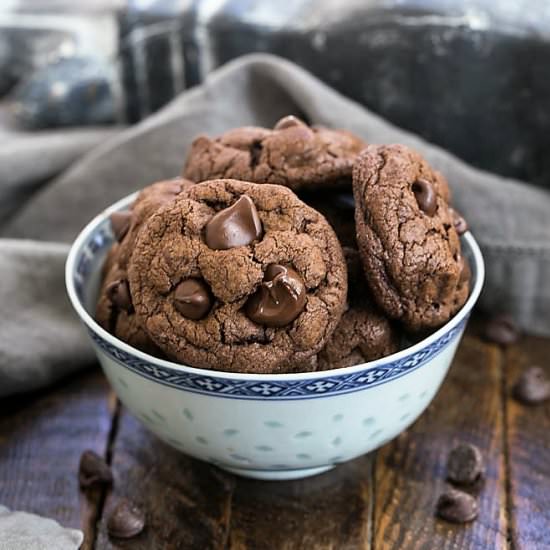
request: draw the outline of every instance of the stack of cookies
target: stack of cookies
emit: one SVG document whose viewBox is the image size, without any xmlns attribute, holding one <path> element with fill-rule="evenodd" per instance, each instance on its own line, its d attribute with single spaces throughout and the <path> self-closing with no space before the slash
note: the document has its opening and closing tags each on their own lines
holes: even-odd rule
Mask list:
<svg viewBox="0 0 550 550">
<path fill-rule="evenodd" d="M 447 322 L 465 302 L 469 291 L 470 271 L 461 251 L 459 235 L 467 230 L 465 221 L 449 205 L 449 189 L 445 179 L 416 152 L 402 145 L 374 146 L 345 131 L 309 126 L 291 115 L 280 120 L 273 129 L 250 127 L 234 129 L 215 139 L 197 137 L 189 153 L 181 178 L 155 183 L 142 190 L 130 209 L 112 215 L 111 222 L 116 241 L 106 259 L 96 316 L 98 322 L 116 337 L 145 352 L 196 367 L 233 372 L 286 373 L 341 368 L 377 359 L 397 351 L 409 335 L 423 335 Z"/>
</svg>

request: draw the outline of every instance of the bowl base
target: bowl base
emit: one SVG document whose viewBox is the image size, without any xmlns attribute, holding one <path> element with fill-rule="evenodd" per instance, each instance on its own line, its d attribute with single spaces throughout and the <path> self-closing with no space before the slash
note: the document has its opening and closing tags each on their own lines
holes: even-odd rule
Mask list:
<svg viewBox="0 0 550 550">
<path fill-rule="evenodd" d="M 335 467 L 332 464 L 318 467 L 283 470 L 271 470 L 249 469 L 244 468 L 220 467 L 224 470 L 242 477 L 263 480 L 293 480 L 321 474 Z"/>
</svg>

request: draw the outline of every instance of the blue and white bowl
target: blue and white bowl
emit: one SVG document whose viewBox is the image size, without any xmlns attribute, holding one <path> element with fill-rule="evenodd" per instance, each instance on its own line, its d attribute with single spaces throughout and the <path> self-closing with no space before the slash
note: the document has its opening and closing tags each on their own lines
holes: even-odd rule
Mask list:
<svg viewBox="0 0 550 550">
<path fill-rule="evenodd" d="M 103 260 L 114 239 L 108 219 L 111 213 L 128 207 L 136 196 L 132 195 L 116 203 L 88 224 L 73 244 L 66 265 L 66 285 L 71 302 L 88 331 L 90 339 L 105 373 L 121 401 L 157 436 L 182 452 L 243 476 L 264 479 L 282 479 L 301 478 L 326 471 L 338 464 L 374 450 L 395 437 L 413 423 L 432 401 L 450 366 L 471 311 L 480 294 L 484 277 L 484 264 L 478 245 L 469 232 L 462 237 L 463 254 L 468 258 L 472 272 L 472 288 L 468 301 L 449 322 L 425 339 L 399 352 L 381 359 L 342 369 L 294 374 L 255 374 L 227 373 L 200 369 L 159 359 L 133 348 L 102 329 L 93 319 Z"/>
</svg>

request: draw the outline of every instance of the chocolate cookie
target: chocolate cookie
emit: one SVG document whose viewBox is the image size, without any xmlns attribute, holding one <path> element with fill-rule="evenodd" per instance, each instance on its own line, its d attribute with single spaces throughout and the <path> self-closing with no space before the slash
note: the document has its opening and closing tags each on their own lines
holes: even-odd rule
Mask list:
<svg viewBox="0 0 550 550">
<path fill-rule="evenodd" d="M 470 274 L 468 266 L 461 254 L 460 240 L 453 223 L 453 217 L 448 205 L 449 191 L 447 183 L 441 174 L 433 170 L 418 153 L 402 145 L 370 146 L 359 156 L 353 172 L 353 186 L 356 209 L 355 213 L 357 240 L 367 279 L 378 304 L 391 317 L 403 321 L 410 330 L 417 330 L 436 327 L 446 322 L 464 303 L 468 295 Z"/>
<path fill-rule="evenodd" d="M 341 247 L 332 229 L 320 214 L 303 203 L 290 190 L 280 186 L 255 184 L 233 180 L 214 180 L 195 185 L 173 202 L 157 211 L 144 225 L 139 234 L 128 270 L 133 304 L 148 334 L 167 355 L 174 359 L 193 366 L 228 371 L 263 373 L 285 372 L 316 354 L 324 345 L 340 319 L 344 307 L 347 289 L 347 275 Z"/>
<path fill-rule="evenodd" d="M 286 186 L 294 190 L 305 188 L 332 187 L 342 185 L 350 185 L 353 165 L 358 153 L 366 146 L 363 141 L 349 132 L 318 127 L 310 127 L 296 117 L 289 116 L 280 120 L 272 130 L 258 127 L 247 127 L 234 129 L 214 139 L 203 136 L 196 139 L 193 143 L 183 172 L 185 177 L 197 182 L 217 178 L 233 178 L 253 182 L 278 184 Z"/>
<path fill-rule="evenodd" d="M 348 306 L 334 332 L 318 356 L 318 370 L 323 370 L 346 367 L 374 360 L 394 353 L 399 350 L 400 336 L 396 327 L 381 313 L 371 298 L 363 272 L 358 251 L 351 248 L 345 248 L 344 252 L 348 269 Z"/>
<path fill-rule="evenodd" d="M 124 342 L 140 350 L 155 356 L 162 356 L 162 353 L 142 328 L 135 314 L 129 290 L 126 272 L 115 262 L 111 266 L 106 275 L 102 284 L 96 309 L 96 320 L 103 328 Z"/>
<path fill-rule="evenodd" d="M 126 268 L 130 257 L 133 251 L 137 235 L 143 223 L 157 210 L 162 206 L 174 200 L 176 196 L 193 186 L 193 182 L 182 178 L 177 178 L 154 183 L 144 188 L 139 194 L 129 210 L 115 213 L 111 216 L 111 223 L 115 236 L 120 244 L 118 248 L 118 263 L 122 270 Z"/>
<path fill-rule="evenodd" d="M 139 194 L 129 210 L 114 213 L 111 217 L 111 224 L 114 235 L 117 240 L 109 251 L 103 266 L 103 282 L 100 292 L 96 312 L 96 319 L 101 326 L 123 341 L 143 351 L 159 355 L 160 351 L 154 344 L 143 330 L 134 314 L 128 287 L 126 269 L 129 258 L 133 250 L 138 233 L 144 221 L 160 207 L 172 201 L 175 197 L 194 184 L 186 179 L 177 178 L 172 180 L 161 181 L 145 187 Z"/>
</svg>

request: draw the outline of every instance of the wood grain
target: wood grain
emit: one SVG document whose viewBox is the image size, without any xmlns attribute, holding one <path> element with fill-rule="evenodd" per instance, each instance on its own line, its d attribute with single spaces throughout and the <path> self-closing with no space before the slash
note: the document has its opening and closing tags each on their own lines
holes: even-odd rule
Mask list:
<svg viewBox="0 0 550 550">
<path fill-rule="evenodd" d="M 536 550 L 550 548 L 550 401 L 534 407 L 523 405 L 512 398 L 512 386 L 525 368 L 536 365 L 542 367 L 550 378 L 550 340 L 526 336 L 519 344 L 506 350 L 506 384 L 508 429 L 508 455 L 510 471 L 510 488 L 513 542 L 515 550 Z"/>
<path fill-rule="evenodd" d="M 93 524 L 99 502 L 98 496 L 94 496 L 91 503 L 80 494 L 78 484 L 78 466 L 81 453 L 86 449 L 91 449 L 101 455 L 105 454 L 111 422 L 112 411 L 109 407 L 107 382 L 98 369 L 74 377 L 47 391 L 24 397 L 18 396 L 3 401 L 0 410 L 0 503 L 16 510 L 23 510 L 55 519 L 64 526 L 83 529 L 87 538 L 84 548 L 90 543 L 94 535 Z"/>
<path fill-rule="evenodd" d="M 164 550 L 173 549 L 222 549 L 226 547 L 231 511 L 231 498 L 234 487 L 234 478 L 213 467 L 187 457 L 166 445 L 148 431 L 126 410 L 122 408 L 118 423 L 118 431 L 112 450 L 112 465 L 115 481 L 113 490 L 107 498 L 102 519 L 98 527 L 97 549 L 123 548 Z M 106 526 L 109 511 L 120 497 L 126 497 L 142 508 L 146 516 L 147 525 L 142 534 L 128 541 L 109 539 Z"/>
<path fill-rule="evenodd" d="M 505 465 L 503 456 L 503 410 L 501 394 L 501 353 L 499 349 L 485 344 L 467 335 L 461 345 L 453 365 L 438 395 L 429 408 L 413 427 L 378 452 L 375 469 L 374 535 L 376 549 L 439 550 L 482 550 L 507 548 L 507 530 L 505 476 Z M 448 452 L 458 442 L 469 442 L 477 445 L 483 453 L 487 467 L 486 478 L 483 487 L 478 487 L 480 511 L 478 519 L 470 525 L 456 526 L 435 518 L 434 513 L 437 498 L 446 486 L 445 469 Z"/>
<path fill-rule="evenodd" d="M 367 550 L 371 548 L 372 457 L 362 457 L 322 475 L 302 480 L 282 482 L 268 482 L 239 479 L 234 493 L 229 540 L 229 549 L 234 550 L 300 550 L 304 549 L 335 550 L 356 549 Z"/>
</svg>

